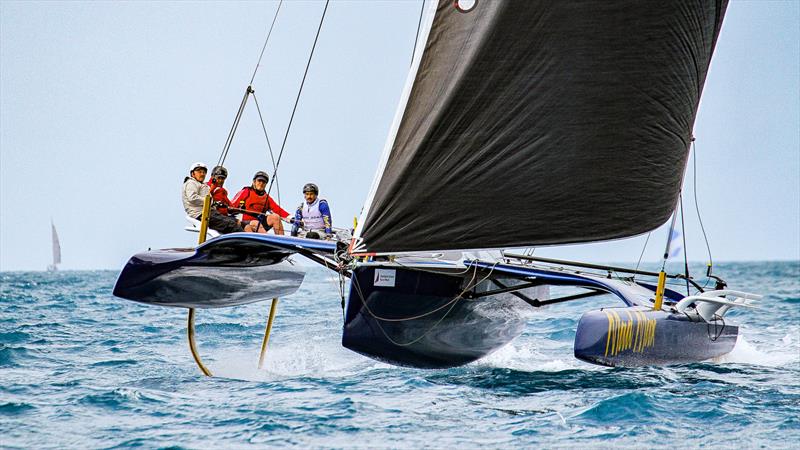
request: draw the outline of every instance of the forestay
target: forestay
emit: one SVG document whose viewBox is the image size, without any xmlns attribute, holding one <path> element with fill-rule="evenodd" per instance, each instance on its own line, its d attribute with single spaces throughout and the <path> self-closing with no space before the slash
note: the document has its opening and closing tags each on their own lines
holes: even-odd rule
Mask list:
<svg viewBox="0 0 800 450">
<path fill-rule="evenodd" d="M 666 221 L 676 205 L 700 96 L 727 4 L 725 0 L 676 0 L 667 2 L 579 1 L 574 0 L 478 1 L 473 8 L 462 13 L 451 0 L 441 0 L 426 16 L 405 93 L 387 143 L 383 161 L 360 221 L 355 251 L 386 253 L 409 251 L 500 248 L 585 242 L 627 237 L 650 231 Z"/>
</svg>

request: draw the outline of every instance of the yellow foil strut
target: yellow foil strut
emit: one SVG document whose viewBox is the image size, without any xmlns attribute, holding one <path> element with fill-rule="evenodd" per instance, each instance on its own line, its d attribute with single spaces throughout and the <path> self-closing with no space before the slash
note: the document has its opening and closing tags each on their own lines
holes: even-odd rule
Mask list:
<svg viewBox="0 0 800 450">
<path fill-rule="evenodd" d="M 194 308 L 189 308 L 188 317 L 187 330 L 187 334 L 189 342 L 190 351 L 197 365 L 205 376 L 213 376 L 209 369 L 204 365 L 197 351 L 195 343 L 194 334 L 194 320 L 195 312 Z"/>
<path fill-rule="evenodd" d="M 258 369 L 262 369 L 264 365 L 265 356 L 269 340 L 274 319 L 276 312 L 278 302 L 278 298 L 273 298 L 270 309 L 269 316 L 264 336 L 262 343 L 258 365 Z"/>
<path fill-rule="evenodd" d="M 196 348 L 194 328 L 194 319 L 195 313 L 194 308 L 189 308 L 187 324 L 187 336 L 191 353 L 197 365 L 205 376 L 212 376 L 211 372 L 203 363 Z M 208 226 L 211 203 L 211 196 L 207 195 L 204 200 L 198 244 L 205 243 Z"/>
</svg>

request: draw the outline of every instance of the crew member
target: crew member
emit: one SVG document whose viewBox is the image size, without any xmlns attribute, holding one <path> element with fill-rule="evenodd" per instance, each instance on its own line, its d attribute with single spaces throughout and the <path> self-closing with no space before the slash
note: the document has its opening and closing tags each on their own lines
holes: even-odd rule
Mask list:
<svg viewBox="0 0 800 450">
<path fill-rule="evenodd" d="M 208 183 L 214 204 L 218 212 L 223 215 L 229 215 L 228 207 L 232 207 L 232 203 L 228 197 L 228 193 L 224 186 L 225 181 L 228 175 L 228 172 L 226 168 L 222 166 L 217 166 L 212 169 L 211 178 Z"/>
<path fill-rule="evenodd" d="M 210 192 L 209 186 L 204 183 L 207 172 L 207 166 L 201 162 L 195 162 L 190 167 L 190 176 L 185 177 L 182 192 L 182 199 L 184 208 L 187 215 L 197 220 L 201 220 L 202 218 L 204 199 Z M 209 228 L 224 234 L 243 230 L 237 220 L 231 217 L 220 214 L 216 209 L 211 209 L 209 215 Z"/>
<path fill-rule="evenodd" d="M 245 231 L 265 233 L 272 227 L 276 235 L 284 235 L 282 220 L 290 224 L 295 220 L 266 193 L 266 187 L 270 177 L 263 171 L 259 171 L 254 175 L 252 185 L 244 188 L 237 194 L 232 201 L 233 207 L 249 211 L 249 213 L 243 213 L 242 221 Z"/>
<path fill-rule="evenodd" d="M 297 236 L 301 224 L 307 231 L 306 238 L 330 238 L 332 231 L 332 222 L 330 210 L 327 200 L 318 197 L 319 189 L 317 185 L 313 183 L 307 183 L 303 188 L 303 192 L 305 200 L 297 209 L 295 215 L 295 224 L 292 230 L 292 235 Z"/>
</svg>

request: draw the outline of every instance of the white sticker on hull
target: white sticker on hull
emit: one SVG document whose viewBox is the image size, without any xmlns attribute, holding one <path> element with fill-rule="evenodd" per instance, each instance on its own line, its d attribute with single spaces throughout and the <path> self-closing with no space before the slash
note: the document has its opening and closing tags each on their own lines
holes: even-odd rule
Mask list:
<svg viewBox="0 0 800 450">
<path fill-rule="evenodd" d="M 374 279 L 373 286 L 395 287 L 396 271 L 393 269 L 376 269 Z"/>
</svg>

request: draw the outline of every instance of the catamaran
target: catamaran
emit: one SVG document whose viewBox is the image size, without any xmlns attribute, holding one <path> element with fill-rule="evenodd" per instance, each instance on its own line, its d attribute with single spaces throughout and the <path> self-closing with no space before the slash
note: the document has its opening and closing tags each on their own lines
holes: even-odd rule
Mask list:
<svg viewBox="0 0 800 450">
<path fill-rule="evenodd" d="M 648 233 L 676 216 L 700 96 L 726 8 L 726 2 L 621 3 L 617 2 L 442 2 L 427 4 L 421 27 L 421 38 L 385 150 L 351 247 L 351 255 L 371 258 L 354 264 L 342 345 L 380 361 L 417 367 L 450 367 L 474 361 L 511 342 L 526 326 L 520 310 L 610 293 L 624 305 L 585 313 L 578 325 L 574 348 L 576 358 L 608 366 L 682 363 L 709 359 L 732 351 L 739 328 L 724 321 L 723 315 L 733 307 L 747 306 L 761 296 L 727 289 L 722 279 L 708 292 L 686 273 L 670 277 L 686 280 L 687 294 L 665 288 L 667 274 L 536 258 L 504 251 L 518 247 L 548 246 L 619 239 Z M 540 298 L 528 292 L 541 286 L 572 286 L 584 292 L 559 298 Z M 488 258 L 473 249 L 499 249 L 501 254 Z M 650 284 L 633 278 L 649 275 L 658 279 Z M 419 258 L 422 252 L 441 254 Z"/>
<path fill-rule="evenodd" d="M 184 307 L 227 306 L 288 294 L 259 287 L 261 276 L 294 252 L 324 264 L 350 280 L 344 308 L 343 346 L 389 364 L 423 368 L 453 367 L 477 360 L 512 342 L 526 327 L 526 310 L 605 294 L 617 298 L 622 305 L 585 312 L 577 327 L 573 353 L 581 360 L 608 366 L 672 364 L 704 360 L 729 353 L 736 343 L 738 327 L 723 318 L 732 308 L 749 307 L 761 296 L 728 288 L 725 281 L 708 271 L 716 287 L 707 290 L 688 273 L 656 272 L 535 257 L 518 249 L 623 239 L 649 233 L 671 220 L 670 234 L 682 209 L 681 191 L 700 98 L 727 5 L 725 0 L 678 0 L 670 2 L 494 1 L 425 1 L 411 68 L 368 198 L 351 240 L 328 241 L 239 233 L 217 237 L 194 249 L 159 251 L 133 257 L 116 286 L 160 276 L 155 287 L 142 284 L 140 301 Z M 548 293 L 551 286 L 572 287 L 578 292 L 553 299 Z M 175 270 L 182 273 L 181 283 L 170 279 Z M 679 281 L 686 289 L 667 285 L 667 280 Z M 203 299 L 203 304 L 172 299 Z M 122 289 L 114 294 L 130 298 Z"/>
</svg>

